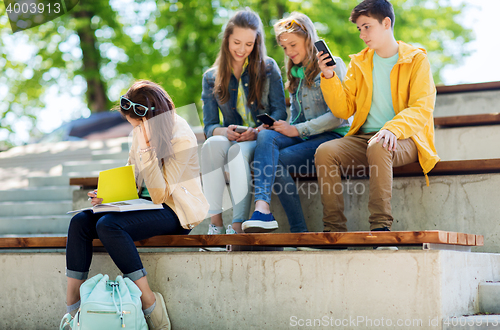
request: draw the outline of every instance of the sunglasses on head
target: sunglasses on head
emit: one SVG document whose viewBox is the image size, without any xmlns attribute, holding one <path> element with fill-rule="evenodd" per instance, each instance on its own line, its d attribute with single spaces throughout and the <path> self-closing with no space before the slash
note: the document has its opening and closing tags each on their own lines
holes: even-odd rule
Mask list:
<svg viewBox="0 0 500 330">
<path fill-rule="evenodd" d="M 132 106 L 136 115 L 140 116 L 141 117 L 145 116 L 149 108 L 143 105 L 136 103 L 133 102 L 129 100 L 123 96 L 121 96 L 120 99 L 120 107 L 124 110 L 128 111 Z M 153 110 L 156 108 L 152 107 L 149 109 Z"/>
<path fill-rule="evenodd" d="M 280 23 L 280 26 L 284 27 L 287 30 L 292 30 L 294 24 L 298 26 L 300 28 L 305 31 L 307 31 L 305 27 L 304 26 L 293 19 L 289 21 L 287 21 Z"/>
</svg>

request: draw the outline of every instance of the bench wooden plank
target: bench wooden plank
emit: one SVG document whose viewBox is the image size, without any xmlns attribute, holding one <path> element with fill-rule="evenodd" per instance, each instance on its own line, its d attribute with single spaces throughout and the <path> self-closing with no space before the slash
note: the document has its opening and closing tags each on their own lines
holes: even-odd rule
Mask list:
<svg viewBox="0 0 500 330">
<path fill-rule="evenodd" d="M 468 160 L 446 161 L 438 162 L 431 172 L 429 172 L 428 176 L 441 175 L 454 175 L 473 174 L 496 173 L 500 172 L 500 159 L 482 159 Z M 394 168 L 393 172 L 395 177 L 423 175 L 423 173 L 419 163 L 415 162 L 404 166 Z"/>
<path fill-rule="evenodd" d="M 493 82 L 480 83 L 466 84 L 462 84 L 446 86 L 442 85 L 436 86 L 437 94 L 461 93 L 468 92 L 484 91 L 491 90 L 500 90 L 500 81 Z"/>
<path fill-rule="evenodd" d="M 74 177 L 69 179 L 69 185 L 79 186 L 86 187 L 97 187 L 98 183 L 98 177 Z"/>
<path fill-rule="evenodd" d="M 283 247 L 314 246 L 373 246 L 396 245 L 420 245 L 424 243 L 447 244 L 474 246 L 482 242 L 482 236 L 478 235 L 472 239 L 467 240 L 467 234 L 434 230 L 432 231 L 405 231 L 383 232 L 349 232 L 343 233 L 339 232 L 325 233 L 320 232 L 306 233 L 279 233 L 224 235 L 168 235 L 158 236 L 135 243 L 139 247 L 223 247 L 227 245 L 254 246 L 279 246 Z M 0 237 L 0 248 L 66 248 L 66 237 Z M 450 237 L 458 235 L 457 243 L 450 242 Z M 93 246 L 103 246 L 99 240 L 94 240 Z"/>
<path fill-rule="evenodd" d="M 471 246 L 475 246 L 476 244 L 476 235 L 472 234 L 466 234 L 466 239 L 467 245 Z"/>
<path fill-rule="evenodd" d="M 476 246 L 484 246 L 484 236 L 482 235 L 476 235 Z"/>
<path fill-rule="evenodd" d="M 448 232 L 448 243 L 451 244 L 457 244 L 458 242 L 458 233 L 454 232 Z"/>
<path fill-rule="evenodd" d="M 489 113 L 491 114 L 468 115 L 453 116 L 443 117 L 438 117 L 434 118 L 434 122 L 436 126 L 441 127 L 464 127 L 484 125 L 495 125 L 500 124 L 500 113 Z"/>
</svg>

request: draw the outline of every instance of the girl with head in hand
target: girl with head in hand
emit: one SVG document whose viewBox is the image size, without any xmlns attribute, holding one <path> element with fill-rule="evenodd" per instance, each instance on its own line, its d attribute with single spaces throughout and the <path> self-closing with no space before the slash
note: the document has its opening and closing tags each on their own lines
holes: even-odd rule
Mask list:
<svg viewBox="0 0 500 330">
<path fill-rule="evenodd" d="M 78 213 L 71 220 L 68 232 L 66 255 L 67 296 L 67 312 L 74 317 L 80 304 L 80 286 L 88 278 L 92 255 L 92 242 L 95 238 L 100 240 L 119 269 L 138 286 L 142 293 L 141 299 L 144 312 L 149 329 L 170 329 L 170 323 L 162 295 L 151 290 L 146 277 L 147 273 L 142 263 L 134 242 L 160 235 L 189 234 L 190 230 L 204 219 L 208 211 L 208 204 L 202 192 L 199 170 L 196 138 L 186 121 L 175 113 L 174 105 L 170 97 L 162 87 L 150 81 L 136 81 L 120 99 L 119 109 L 124 116 L 133 126 L 133 140 L 129 154 L 128 164 L 135 165 L 136 182 L 140 197 L 152 200 L 156 204 L 162 204 L 163 209 L 122 212 L 94 213 L 89 210 Z M 103 200 L 93 191 L 88 193 L 92 205 L 100 204 Z"/>
</svg>

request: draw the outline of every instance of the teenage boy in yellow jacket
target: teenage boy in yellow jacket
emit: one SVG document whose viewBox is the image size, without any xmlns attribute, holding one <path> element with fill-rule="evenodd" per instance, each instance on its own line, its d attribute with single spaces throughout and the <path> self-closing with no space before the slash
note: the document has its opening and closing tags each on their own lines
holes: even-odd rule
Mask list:
<svg viewBox="0 0 500 330">
<path fill-rule="evenodd" d="M 332 66 L 326 66 L 328 54 L 317 53 L 322 72 L 321 87 L 326 103 L 336 117 L 346 119 L 354 115 L 350 131 L 342 138 L 323 143 L 316 151 L 315 160 L 322 196 L 324 231 L 347 231 L 341 180 L 341 173 L 358 173 L 362 168 L 369 176 L 369 193 L 370 231 L 390 231 L 393 220 L 391 207 L 393 168 L 414 162 L 418 160 L 427 180 L 427 174 L 439 160 L 434 144 L 433 114 L 436 91 L 425 50 L 395 40 L 393 30 L 395 17 L 391 3 L 386 0 L 365 0 L 355 7 L 351 14 L 350 20 L 357 25 L 361 38 L 368 47 L 352 57 L 343 85 L 335 74 Z"/>
</svg>

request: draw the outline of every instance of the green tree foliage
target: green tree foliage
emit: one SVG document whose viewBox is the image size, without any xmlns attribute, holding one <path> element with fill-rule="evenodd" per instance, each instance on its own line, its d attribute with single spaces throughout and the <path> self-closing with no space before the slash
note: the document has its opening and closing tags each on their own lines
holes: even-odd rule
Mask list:
<svg viewBox="0 0 500 330">
<path fill-rule="evenodd" d="M 63 92 L 73 91 L 92 112 L 109 109 L 134 79 L 149 79 L 160 83 L 171 95 L 177 107 L 196 103 L 201 118 L 201 76 L 214 62 L 220 47 L 220 36 L 227 21 L 236 10 L 247 7 L 259 13 L 264 24 L 268 54 L 284 68 L 284 54 L 275 40 L 272 25 L 279 19 L 293 11 L 300 11 L 308 15 L 314 22 L 320 37 L 326 40 L 333 53 L 349 63 L 349 54 L 357 53 L 365 47 L 354 24 L 348 21 L 351 10 L 359 0 L 238 0 L 126 0 L 90 0 L 81 2 L 71 13 L 37 27 L 12 35 L 3 6 L 0 7 L 0 132 L 14 131 L 12 119 L 26 121 L 26 126 L 35 127 L 38 116 L 45 103 L 44 96 L 51 87 Z M 396 39 L 426 48 L 429 54 L 436 83 L 440 82 L 440 71 L 445 65 L 459 62 L 467 55 L 466 46 L 473 38 L 471 32 L 460 25 L 457 18 L 464 7 L 452 7 L 449 0 L 392 0 L 396 12 L 395 33 Z M 5 45 L 13 45 L 12 38 L 16 38 L 27 47 L 25 58 L 20 60 L 13 56 L 14 52 Z"/>
</svg>

